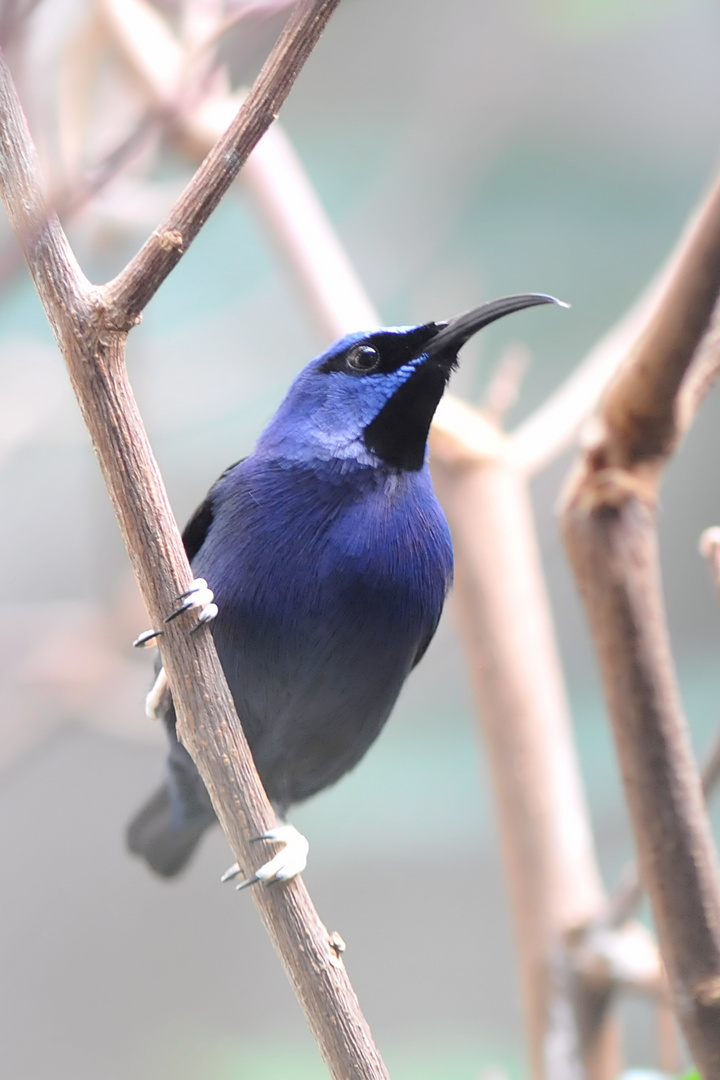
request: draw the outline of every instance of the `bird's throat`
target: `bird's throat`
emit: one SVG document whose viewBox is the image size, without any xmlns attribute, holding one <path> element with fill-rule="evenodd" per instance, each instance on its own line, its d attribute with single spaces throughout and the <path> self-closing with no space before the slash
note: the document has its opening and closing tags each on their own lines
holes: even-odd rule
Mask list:
<svg viewBox="0 0 720 1080">
<path fill-rule="evenodd" d="M 394 394 L 364 431 L 365 446 L 387 465 L 400 470 L 415 471 L 422 469 L 424 463 L 428 433 L 435 412 L 447 384 L 449 370 L 447 365 L 432 360 L 421 365 Z"/>
</svg>

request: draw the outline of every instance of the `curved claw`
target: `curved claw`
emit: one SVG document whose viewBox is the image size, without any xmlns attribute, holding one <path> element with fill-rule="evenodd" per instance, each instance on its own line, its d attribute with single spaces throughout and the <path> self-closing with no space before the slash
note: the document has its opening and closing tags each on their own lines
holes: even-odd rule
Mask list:
<svg viewBox="0 0 720 1080">
<path fill-rule="evenodd" d="M 146 648 L 151 646 L 156 638 L 164 634 L 164 630 L 147 630 L 139 635 L 138 638 L 133 641 L 133 648 Z"/>
<path fill-rule="evenodd" d="M 190 633 L 194 633 L 217 616 L 218 608 L 214 601 L 214 595 L 207 585 L 206 581 L 200 578 L 194 580 L 190 588 L 175 599 L 181 602 L 180 606 L 164 619 L 164 623 L 168 624 L 186 611 L 199 608 L 200 611 L 197 624 L 191 629 Z M 133 643 L 134 648 L 145 648 L 154 643 L 156 638 L 163 635 L 165 631 L 161 629 L 144 631 Z"/>
<path fill-rule="evenodd" d="M 190 633 L 193 634 L 199 630 L 203 626 L 215 618 L 218 613 L 218 608 L 216 604 L 212 602 L 206 605 L 201 612 L 197 624 L 191 629 Z M 213 596 L 212 592 L 208 590 L 210 596 Z"/>
<path fill-rule="evenodd" d="M 283 824 L 267 831 L 261 836 L 254 838 L 255 842 L 262 841 L 273 841 L 283 844 L 282 848 L 274 857 L 264 864 L 251 876 L 237 885 L 236 889 L 241 890 L 262 882 L 269 884 L 280 881 L 288 881 L 302 872 L 306 868 L 309 845 L 307 839 L 291 825 Z M 243 872 L 236 862 L 221 877 L 222 882 L 230 881 Z"/>
<path fill-rule="evenodd" d="M 196 608 L 201 608 L 200 621 L 205 622 L 215 617 L 218 608 L 213 604 L 214 594 L 209 588 L 205 579 L 200 578 L 193 581 L 191 587 L 176 599 L 181 602 L 179 607 L 168 615 L 163 621 L 168 624 L 186 611 Z"/>
<path fill-rule="evenodd" d="M 242 871 L 238 863 L 236 862 L 222 874 L 220 879 L 221 883 L 225 883 L 240 875 Z"/>
</svg>

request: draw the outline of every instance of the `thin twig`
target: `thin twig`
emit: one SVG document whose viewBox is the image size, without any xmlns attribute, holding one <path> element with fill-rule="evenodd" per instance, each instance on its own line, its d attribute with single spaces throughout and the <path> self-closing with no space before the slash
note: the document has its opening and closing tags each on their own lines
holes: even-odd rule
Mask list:
<svg viewBox="0 0 720 1080">
<path fill-rule="evenodd" d="M 294 11 L 254 85 L 229 128 L 207 157 L 169 214 L 130 263 L 107 287 L 109 301 L 120 311 L 139 315 L 191 242 L 234 180 L 251 151 L 274 120 L 296 77 L 340 0 L 302 0 Z"/>
<path fill-rule="evenodd" d="M 709 330 L 720 285 L 720 184 L 715 185 L 697 218 L 658 308 L 606 395 L 592 442 L 576 468 L 568 486 L 562 518 L 565 539 L 597 648 L 635 834 L 642 877 L 647 888 L 676 1012 L 696 1063 L 705 1077 L 720 1076 L 720 883 L 715 852 L 675 677 L 662 601 L 654 516 L 657 491 L 665 462 L 691 418 L 690 409 L 680 410 L 681 389 L 700 343 Z"/>
<path fill-rule="evenodd" d="M 127 329 L 138 320 L 134 305 L 155 290 L 180 253 L 174 252 L 171 263 L 153 256 L 137 261 L 109 302 L 106 290 L 90 286 L 78 268 L 56 216 L 43 206 L 37 158 L 7 66 L 0 58 L 0 187 L 13 226 L 18 230 L 32 274 L 68 367 L 151 619 L 156 626 L 192 579 L 182 542 L 126 376 L 124 354 Z M 264 856 L 251 841 L 273 824 L 273 815 L 258 778 L 209 632 L 187 635 L 187 628 L 174 623 L 168 626 L 160 648 L 178 712 L 178 730 L 198 765 L 239 863 L 251 871 Z M 254 898 L 335 1079 L 385 1080 L 387 1075 L 333 942 L 314 910 L 301 879 L 280 886 L 254 890 Z M 305 0 L 299 5 L 294 34 L 287 36 L 287 63 L 295 75 L 299 69 L 299 55 L 305 56 L 334 4 Z M 275 50 L 271 67 L 278 84 L 287 88 L 288 76 L 282 54 Z M 205 168 L 203 189 L 205 213 L 214 200 L 207 189 L 207 177 L 218 174 Z M 182 213 L 196 231 L 201 224 L 183 200 Z M 256 131 L 261 122 L 248 115 L 247 127 Z M 304 47 L 299 50 L 296 37 L 306 31 Z M 153 277 L 151 286 L 144 285 L 143 272 Z M 267 98 L 260 94 L 260 113 Z M 267 87 L 267 70 L 260 80 Z"/>
<path fill-rule="evenodd" d="M 0 7 L 0 48 L 6 50 L 15 40 L 33 12 L 39 6 L 40 0 L 6 0 Z"/>
<path fill-rule="evenodd" d="M 228 15 L 221 17 L 209 33 L 198 42 L 193 44 L 194 52 L 199 53 L 207 52 L 215 49 L 225 35 L 246 21 L 258 16 L 267 21 L 292 8 L 297 0 L 261 0 L 257 3 L 250 3 Z"/>
<path fill-rule="evenodd" d="M 380 324 L 378 315 L 351 264 L 316 193 L 289 139 L 277 123 L 269 130 L 251 154 L 238 179 L 250 193 L 272 239 L 301 292 L 305 306 L 329 340 L 361 327 L 371 329 Z M 154 21 L 151 48 L 146 35 L 139 33 L 140 21 L 149 17 L 142 0 L 133 0 L 132 5 L 105 0 L 105 11 L 114 40 L 137 75 L 140 84 L 153 106 L 164 108 L 176 98 L 180 73 L 186 70 L 187 54 L 164 21 Z M 181 149 L 199 161 L 217 142 L 242 103 L 244 95 L 218 92 L 213 88 L 193 107 L 178 114 Z M 157 63 L 157 52 L 165 59 Z"/>
<path fill-rule="evenodd" d="M 145 145 L 147 141 L 161 126 L 172 122 L 171 117 L 166 113 L 156 109 L 148 109 L 136 125 L 112 150 L 83 173 L 64 185 L 62 190 L 48 198 L 45 212 L 47 217 L 51 215 L 64 218 L 72 217 L 78 213 L 116 177 Z M 23 264 L 23 244 L 17 235 L 0 248 L 0 291 L 8 286 Z M 37 229 L 37 222 L 31 227 Z"/>
</svg>

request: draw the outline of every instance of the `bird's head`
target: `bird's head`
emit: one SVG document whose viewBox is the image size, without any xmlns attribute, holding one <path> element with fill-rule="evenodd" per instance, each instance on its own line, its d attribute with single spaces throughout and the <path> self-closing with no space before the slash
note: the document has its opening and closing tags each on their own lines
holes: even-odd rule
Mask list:
<svg viewBox="0 0 720 1080">
<path fill-rule="evenodd" d="M 411 327 L 395 327 L 347 335 L 309 363 L 294 380 L 281 406 L 260 437 L 256 451 L 263 456 L 305 463 L 335 460 L 369 466 L 385 465 L 396 470 L 418 470 L 423 467 L 430 423 L 453 370 L 461 347 L 479 330 L 503 316 L 528 307 L 550 303 L 564 305 L 552 297 L 540 294 L 521 294 L 492 301 L 446 322 L 433 322 Z"/>
</svg>

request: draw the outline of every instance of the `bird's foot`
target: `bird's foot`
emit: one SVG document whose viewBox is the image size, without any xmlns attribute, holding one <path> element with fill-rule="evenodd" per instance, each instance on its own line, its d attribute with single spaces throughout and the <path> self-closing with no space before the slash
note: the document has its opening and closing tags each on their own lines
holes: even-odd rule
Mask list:
<svg viewBox="0 0 720 1080">
<path fill-rule="evenodd" d="M 191 630 L 192 634 L 203 625 L 216 617 L 218 613 L 218 608 L 214 601 L 214 595 L 204 579 L 200 578 L 194 580 L 188 590 L 176 598 L 181 605 L 164 619 L 165 624 L 169 623 L 188 610 L 199 609 L 198 623 Z"/>
<path fill-rule="evenodd" d="M 214 595 L 203 578 L 198 578 L 193 581 L 189 589 L 176 598 L 180 602 L 180 606 L 164 619 L 164 623 L 169 623 L 188 610 L 199 609 L 198 623 L 189 632 L 194 633 L 201 627 L 216 617 L 218 613 L 218 608 L 214 601 Z M 164 630 L 146 630 L 132 643 L 135 648 L 144 648 L 153 644 L 156 638 L 163 635 Z"/>
<path fill-rule="evenodd" d="M 269 830 L 261 836 L 254 838 L 254 842 L 265 841 L 274 841 L 283 845 L 282 849 L 271 859 L 260 867 L 253 875 L 236 886 L 238 890 L 263 882 L 267 884 L 277 881 L 287 881 L 299 874 L 306 868 L 309 844 L 306 838 L 291 825 L 284 824 Z M 242 873 L 239 864 L 235 863 L 221 877 L 222 883 L 232 880 Z"/>
<path fill-rule="evenodd" d="M 152 720 L 158 720 L 162 714 L 166 712 L 171 701 L 171 697 L 167 678 L 164 667 L 160 667 L 155 681 L 151 689 L 146 696 L 145 701 L 145 713 L 148 718 Z"/>
</svg>

